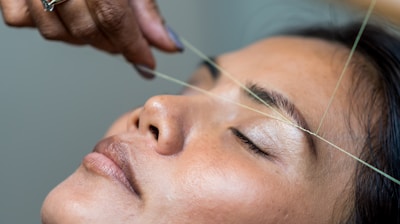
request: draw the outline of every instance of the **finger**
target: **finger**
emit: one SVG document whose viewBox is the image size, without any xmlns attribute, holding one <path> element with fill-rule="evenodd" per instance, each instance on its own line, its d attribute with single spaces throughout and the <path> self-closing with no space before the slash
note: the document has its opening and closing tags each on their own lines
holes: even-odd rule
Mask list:
<svg viewBox="0 0 400 224">
<path fill-rule="evenodd" d="M 25 26 L 31 27 L 35 25 L 34 24 L 30 14 L 28 6 L 25 0 L 0 0 L 0 7 L 2 11 L 3 18 L 6 24 L 10 26 L 24 27 Z"/>
<path fill-rule="evenodd" d="M 116 49 L 108 39 L 106 35 L 102 33 L 102 31 L 98 29 L 95 22 L 92 18 L 88 8 L 86 2 L 82 0 L 69 0 L 59 5 L 57 5 L 56 10 L 62 22 L 68 31 L 74 38 L 79 39 L 99 49 L 112 53 L 116 53 Z"/>
<path fill-rule="evenodd" d="M 135 15 L 137 18 L 140 28 L 143 33 L 145 37 L 150 43 L 152 45 L 162 50 L 169 52 L 179 51 L 183 51 L 183 45 L 176 34 L 170 27 L 166 26 L 155 1 L 153 0 L 146 0 L 140 1 L 130 0 L 130 4 L 132 5 Z"/>
<path fill-rule="evenodd" d="M 40 0 L 27 0 L 31 15 L 34 22 L 39 31 L 43 37 L 49 40 L 60 40 L 75 44 L 82 44 L 82 41 L 75 39 L 70 35 L 58 16 L 54 11 L 52 12 L 45 11 L 42 4 Z"/>
<path fill-rule="evenodd" d="M 136 21 L 134 14 L 126 0 L 87 0 L 87 4 L 91 14 L 97 25 L 108 37 L 112 43 L 124 56 L 128 61 L 134 64 L 139 64 L 151 68 L 155 68 L 155 61 L 151 52 L 148 42 L 144 39 Z"/>
</svg>

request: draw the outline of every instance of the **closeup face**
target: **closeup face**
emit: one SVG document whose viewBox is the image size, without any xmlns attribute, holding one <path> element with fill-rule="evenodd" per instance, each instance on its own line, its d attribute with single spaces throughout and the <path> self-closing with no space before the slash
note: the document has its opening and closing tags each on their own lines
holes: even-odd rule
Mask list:
<svg viewBox="0 0 400 224">
<path fill-rule="evenodd" d="M 215 97 L 190 89 L 185 89 L 182 95 L 165 95 L 152 97 L 141 107 L 121 117 L 112 125 L 105 138 L 96 145 L 93 152 L 86 156 L 78 170 L 49 193 L 42 208 L 43 223 L 269 223 L 327 223 L 343 214 L 352 184 L 351 180 L 356 164 L 340 152 L 282 120 L 287 120 L 315 132 L 326 107 L 344 63 L 348 50 L 342 46 L 316 39 L 293 37 L 276 37 L 261 41 L 241 50 L 218 57 L 217 63 L 271 105 L 272 109 L 262 104 L 223 74 L 218 74 L 206 66 L 200 67 L 191 78 L 190 83 L 207 90 Z M 319 134 L 354 154 L 358 153 L 348 135 L 348 124 L 354 120 L 349 111 L 348 91 L 351 87 L 351 75 L 349 70 L 340 87 Z M 276 119 L 279 115 L 276 110 L 286 118 Z"/>
</svg>

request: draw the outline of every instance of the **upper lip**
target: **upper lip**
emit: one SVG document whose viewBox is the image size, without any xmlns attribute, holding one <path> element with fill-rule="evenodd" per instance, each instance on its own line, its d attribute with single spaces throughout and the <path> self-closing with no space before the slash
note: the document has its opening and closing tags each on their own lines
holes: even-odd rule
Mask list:
<svg viewBox="0 0 400 224">
<path fill-rule="evenodd" d="M 140 189 L 135 178 L 135 175 L 131 166 L 129 162 L 129 152 L 130 146 L 128 142 L 125 142 L 116 136 L 112 136 L 102 140 L 94 147 L 93 152 L 100 153 L 107 157 L 111 160 L 121 169 L 128 181 L 130 185 L 130 190 L 134 191 L 140 198 L 141 193 Z"/>
</svg>

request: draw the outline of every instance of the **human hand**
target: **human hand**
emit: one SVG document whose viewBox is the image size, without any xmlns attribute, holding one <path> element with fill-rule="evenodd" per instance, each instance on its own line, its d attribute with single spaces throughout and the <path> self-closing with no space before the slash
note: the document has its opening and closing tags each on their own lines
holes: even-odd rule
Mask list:
<svg viewBox="0 0 400 224">
<path fill-rule="evenodd" d="M 164 25 L 164 21 L 154 0 L 69 0 L 57 5 L 52 13 L 44 10 L 41 0 L 0 0 L 0 4 L 5 23 L 11 26 L 20 27 L 36 27 L 44 38 L 51 40 L 56 40 L 78 45 L 88 44 L 98 49 L 111 53 L 120 53 L 132 64 L 144 66 L 153 69 L 155 66 L 155 60 L 150 49 L 150 45 L 167 52 L 183 51 L 183 46 L 176 35 L 169 27 Z M 151 76 L 141 72 L 143 76 Z"/>
</svg>

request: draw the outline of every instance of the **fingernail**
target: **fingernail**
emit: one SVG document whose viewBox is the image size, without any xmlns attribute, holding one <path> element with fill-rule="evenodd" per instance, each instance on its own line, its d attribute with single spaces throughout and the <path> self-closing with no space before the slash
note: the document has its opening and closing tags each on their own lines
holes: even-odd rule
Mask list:
<svg viewBox="0 0 400 224">
<path fill-rule="evenodd" d="M 141 65 L 137 64 L 133 66 L 137 70 L 140 75 L 147 79 L 151 79 L 154 78 L 154 75 L 151 73 L 145 70 L 151 70 L 151 69 L 144 65 Z"/>
<path fill-rule="evenodd" d="M 177 49 L 181 52 L 185 51 L 184 50 L 184 46 L 180 39 L 179 38 L 179 37 L 173 29 L 167 25 L 165 25 L 167 31 L 170 38 L 174 43 Z"/>
</svg>

